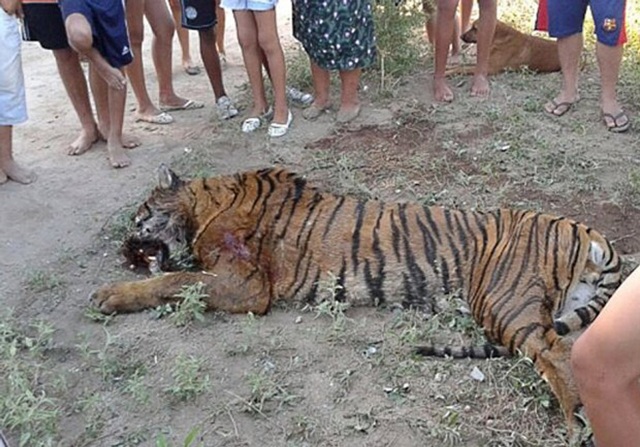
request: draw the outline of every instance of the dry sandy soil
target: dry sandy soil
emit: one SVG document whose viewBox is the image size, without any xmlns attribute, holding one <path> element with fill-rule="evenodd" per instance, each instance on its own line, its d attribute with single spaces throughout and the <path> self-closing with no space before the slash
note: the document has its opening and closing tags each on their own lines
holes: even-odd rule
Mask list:
<svg viewBox="0 0 640 447">
<path fill-rule="evenodd" d="M 132 166 L 122 170 L 109 169 L 103 143 L 81 157 L 67 157 L 65 149 L 79 127 L 58 77 L 52 56 L 35 45 L 24 45 L 23 58 L 31 121 L 15 130 L 16 157 L 36 170 L 40 179 L 29 187 L 10 183 L 0 187 L 0 298 L 5 312 L 0 343 L 21 339 L 14 364 L 31 370 L 30 386 L 41 400 L 34 414 L 51 415 L 42 422 L 4 428 L 13 444 L 79 446 L 185 445 L 189 432 L 197 433 L 198 446 L 271 446 L 564 445 L 563 421 L 553 397 L 525 360 L 459 361 L 413 359 L 410 345 L 439 337 L 454 343 L 478 335 L 473 323 L 453 310 L 428 322 L 415 313 L 365 309 L 326 313 L 316 309 L 277 308 L 265 317 L 209 315 L 186 330 L 153 312 L 118 316 L 100 324 L 87 317 L 89 292 L 104 282 L 137 276 L 123 267 L 118 250 L 131 210 L 154 184 L 156 166 L 167 163 L 186 176 L 226 173 L 281 163 L 332 190 L 391 200 L 407 199 L 466 208 L 529 207 L 574 217 L 602 230 L 624 255 L 640 252 L 637 224 L 640 212 L 639 132 L 635 129 L 624 135 L 609 134 L 599 120 L 597 104 L 598 80 L 592 63 L 585 68 L 582 99 L 575 111 L 557 120 L 543 115 L 540 107 L 559 85 L 559 75 L 506 74 L 495 77 L 489 102 L 468 98 L 468 78 L 454 78 L 458 100 L 452 105 L 433 105 L 426 71 L 399 83 L 391 95 L 376 96 L 372 77 L 362 116 L 346 128 L 337 128 L 330 113 L 310 124 L 296 110 L 292 132 L 280 141 L 269 141 L 263 133 L 247 136 L 239 132 L 240 120 L 216 122 L 211 91 L 204 75 L 190 77 L 174 66 L 177 93 L 208 102 L 203 110 L 174 113 L 176 122 L 168 127 L 133 123 L 129 112 L 125 130 L 140 136 L 145 144 L 131 152 Z M 227 28 L 229 63 L 224 73 L 229 91 L 246 107 L 245 77 L 232 25 Z M 637 92 L 622 82 L 622 96 L 628 98 L 627 111 L 637 116 Z M 281 7 L 282 35 L 290 36 L 289 12 L 285 1 Z M 43 347 L 34 355 L 26 345 L 41 333 Z M 145 58 L 150 92 L 156 91 L 150 57 Z M 40 321 L 55 330 L 48 338 L 32 325 Z M 2 385 L 8 396 L 14 384 L 8 373 Z M 485 375 L 482 381 L 472 371 L 477 368 Z M 20 336 L 6 336 L 9 327 Z"/>
</svg>

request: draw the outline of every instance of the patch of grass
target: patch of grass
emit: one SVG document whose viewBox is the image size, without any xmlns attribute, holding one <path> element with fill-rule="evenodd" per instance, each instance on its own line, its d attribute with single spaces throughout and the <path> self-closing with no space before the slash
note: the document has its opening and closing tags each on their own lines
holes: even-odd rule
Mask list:
<svg viewBox="0 0 640 447">
<path fill-rule="evenodd" d="M 206 286 L 201 282 L 187 286 L 183 286 L 181 292 L 175 296 L 181 300 L 175 306 L 173 313 L 170 316 L 171 321 L 178 327 L 185 327 L 189 326 L 195 321 L 204 322 L 204 315 L 207 305 L 204 300 L 209 296 L 204 291 Z"/>
<path fill-rule="evenodd" d="M 290 404 L 295 400 L 299 398 L 289 391 L 286 383 L 282 380 L 283 378 L 271 373 L 264 371 L 250 373 L 246 378 L 250 388 L 250 393 L 248 410 L 263 413 L 278 410 L 284 405 Z"/>
<path fill-rule="evenodd" d="M 168 394 L 180 401 L 186 401 L 194 399 L 208 390 L 210 385 L 210 379 L 208 374 L 203 373 L 203 360 L 197 358 L 193 356 L 178 355 L 171 373 L 173 384 L 165 390 Z"/>
<path fill-rule="evenodd" d="M 45 357 L 54 329 L 49 325 L 42 322 L 33 323 L 27 330 L 20 329 L 10 317 L 3 317 L 0 321 L 0 380 L 0 426 L 16 434 L 19 446 L 53 446 L 57 437 L 57 426 L 59 415 L 58 401 L 51 396 L 56 390 L 52 389 L 53 378 L 45 365 Z"/>
<path fill-rule="evenodd" d="M 62 280 L 56 273 L 47 272 L 42 270 L 36 270 L 29 273 L 26 280 L 26 285 L 27 289 L 35 293 L 55 290 L 64 284 Z"/>
<path fill-rule="evenodd" d="M 178 444 L 179 446 L 184 447 L 204 447 L 205 444 L 197 439 L 198 435 L 201 431 L 200 427 L 195 426 L 191 429 L 185 437 L 182 443 Z M 156 437 L 155 444 L 156 447 L 173 447 L 173 446 L 166 437 L 163 432 Z"/>
<path fill-rule="evenodd" d="M 385 95 L 392 95 L 402 77 L 415 72 L 426 53 L 426 46 L 423 36 L 425 16 L 422 10 L 422 1 L 406 0 L 398 4 L 397 0 L 375 0 L 373 9 L 378 56 L 375 67 L 379 93 Z"/>
<path fill-rule="evenodd" d="M 327 279 L 318 283 L 318 295 L 321 299 L 320 303 L 313 308 L 317 318 L 324 317 L 329 317 L 332 321 L 329 338 L 335 341 L 340 340 L 345 334 L 348 325 L 351 321 L 344 313 L 350 306 L 348 302 L 339 301 L 336 298 L 344 287 L 338 283 L 338 279 L 332 272 L 328 272 Z"/>
</svg>

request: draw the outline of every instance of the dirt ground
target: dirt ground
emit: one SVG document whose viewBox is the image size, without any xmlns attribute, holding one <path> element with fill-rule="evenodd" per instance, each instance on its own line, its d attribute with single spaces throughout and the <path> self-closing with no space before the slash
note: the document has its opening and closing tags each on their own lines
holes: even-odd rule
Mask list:
<svg viewBox="0 0 640 447">
<path fill-rule="evenodd" d="M 492 80 L 493 92 L 490 101 L 468 98 L 468 78 L 454 78 L 457 100 L 453 105 L 433 104 L 426 70 L 398 84 L 391 95 L 377 95 L 373 86 L 362 92 L 365 104 L 361 117 L 347 127 L 337 128 L 330 113 L 313 122 L 305 121 L 297 108 L 291 133 L 280 141 L 269 141 L 264 133 L 247 136 L 239 131 L 241 119 L 220 123 L 215 118 L 212 94 L 205 75 L 187 76 L 179 67 L 179 50 L 174 48 L 175 86 L 178 94 L 207 102 L 203 110 L 172 113 L 176 123 L 166 126 L 134 123 L 129 111 L 124 128 L 145 142 L 131 152 L 132 166 L 121 170 L 109 169 L 104 143 L 78 158 L 64 154 L 79 127 L 56 71 L 53 56 L 32 43 L 22 46 L 30 120 L 15 129 L 16 158 L 38 171 L 39 181 L 26 187 L 11 182 L 0 187 L 0 297 L 7 320 L 33 339 L 39 320 L 54 329 L 38 356 L 20 355 L 16 358 L 39 373 L 33 380 L 36 398 L 46 397 L 37 409 L 53 415 L 53 426 L 32 423 L 5 428 L 13 445 L 105 446 L 164 445 L 245 446 L 335 446 L 500 445 L 565 446 L 563 419 L 546 385 L 534 374 L 526 360 L 458 361 L 413 359 L 410 345 L 441 337 L 451 342 L 478 335 L 473 323 L 453 310 L 429 322 L 414 313 L 359 308 L 325 314 L 318 309 L 277 308 L 264 317 L 209 314 L 186 330 L 153 312 L 119 316 L 101 324 L 87 317 L 89 293 L 104 282 L 137 276 L 123 267 L 118 250 L 131 210 L 154 184 L 156 167 L 164 162 L 186 176 L 213 175 L 281 163 L 332 190 L 388 200 L 415 200 L 464 208 L 489 209 L 500 205 L 533 208 L 577 218 L 604 232 L 631 261 L 640 250 L 637 222 L 640 217 L 640 133 L 635 128 L 623 135 L 608 133 L 598 119 L 598 78 L 593 63 L 586 65 L 580 105 L 565 117 L 553 120 L 541 112 L 542 103 L 559 87 L 560 75 L 502 74 Z M 246 81 L 231 19 L 227 31 L 228 64 L 223 73 L 229 92 L 247 107 Z M 637 117 L 637 91 L 622 81 L 621 95 L 630 114 Z M 283 1 L 280 7 L 281 34 L 290 43 L 289 5 Z M 147 31 L 145 62 L 149 91 L 156 96 Z M 188 433 L 195 433 L 199 443 L 188 444 Z M 192 53 L 197 56 L 197 37 L 192 35 Z M 131 92 L 127 108 L 134 107 Z"/>
</svg>

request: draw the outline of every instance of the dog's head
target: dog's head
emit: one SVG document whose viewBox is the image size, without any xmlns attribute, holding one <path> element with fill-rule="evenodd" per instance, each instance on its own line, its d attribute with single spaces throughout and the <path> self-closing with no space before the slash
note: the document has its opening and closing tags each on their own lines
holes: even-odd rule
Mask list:
<svg viewBox="0 0 640 447">
<path fill-rule="evenodd" d="M 502 38 L 509 38 L 509 36 L 512 36 L 515 31 L 512 27 L 500 21 L 497 21 L 494 33 L 493 39 L 494 41 L 498 40 Z M 468 31 L 467 31 L 461 35 L 461 39 L 466 43 L 477 43 L 478 25 L 479 20 L 475 20 L 472 24 Z"/>
<path fill-rule="evenodd" d="M 461 39 L 466 43 L 477 43 L 477 30 L 478 20 L 475 20 L 469 29 L 461 35 Z"/>
</svg>

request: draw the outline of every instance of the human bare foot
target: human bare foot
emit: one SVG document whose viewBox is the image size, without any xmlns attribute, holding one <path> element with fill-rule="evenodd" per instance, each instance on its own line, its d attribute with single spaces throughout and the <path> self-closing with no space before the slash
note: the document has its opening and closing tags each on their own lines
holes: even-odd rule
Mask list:
<svg viewBox="0 0 640 447">
<path fill-rule="evenodd" d="M 130 158 L 126 154 L 123 148 L 123 142 L 119 141 L 110 141 L 107 143 L 108 155 L 112 167 L 116 168 L 123 168 L 129 166 L 131 162 Z"/>
<path fill-rule="evenodd" d="M 475 74 L 472 81 L 471 92 L 471 96 L 485 98 L 489 96 L 490 92 L 490 86 L 489 81 L 486 75 L 482 74 Z"/>
<path fill-rule="evenodd" d="M 343 103 L 338 111 L 336 115 L 336 121 L 339 123 L 346 123 L 351 121 L 357 117 L 360 113 L 361 107 L 359 103 L 351 104 L 345 104 Z"/>
<path fill-rule="evenodd" d="M 0 170 L 7 178 L 22 184 L 27 184 L 31 183 L 36 180 L 37 177 L 34 171 L 23 167 L 18 164 L 13 160 L 9 160 L 3 164 Z"/>
<path fill-rule="evenodd" d="M 70 145 L 68 149 L 68 155 L 76 156 L 84 153 L 88 151 L 94 143 L 98 141 L 101 137 L 101 136 L 96 126 L 90 131 L 82 130 L 79 135 Z"/>
<path fill-rule="evenodd" d="M 200 67 L 193 63 L 194 62 L 190 59 L 186 60 L 183 60 L 182 63 L 183 68 L 186 73 L 190 75 L 196 75 L 200 74 L 201 70 Z"/>
<path fill-rule="evenodd" d="M 4 172 L 5 171 L 0 170 L 0 184 L 6 183 L 8 180 L 8 178 Z"/>
<path fill-rule="evenodd" d="M 106 60 L 99 58 L 101 59 L 93 59 L 92 62 L 98 73 L 102 77 L 109 87 L 118 90 L 123 90 L 126 86 L 126 78 L 120 70 L 113 67 L 106 62 Z"/>
<path fill-rule="evenodd" d="M 434 77 L 433 85 L 434 93 L 434 100 L 441 102 L 449 102 L 453 101 L 454 97 L 453 92 L 448 85 L 444 77 Z"/>
<path fill-rule="evenodd" d="M 127 149 L 132 149 L 137 147 L 141 145 L 141 142 L 139 138 L 135 136 L 123 133 L 121 142 L 122 148 Z"/>
</svg>

